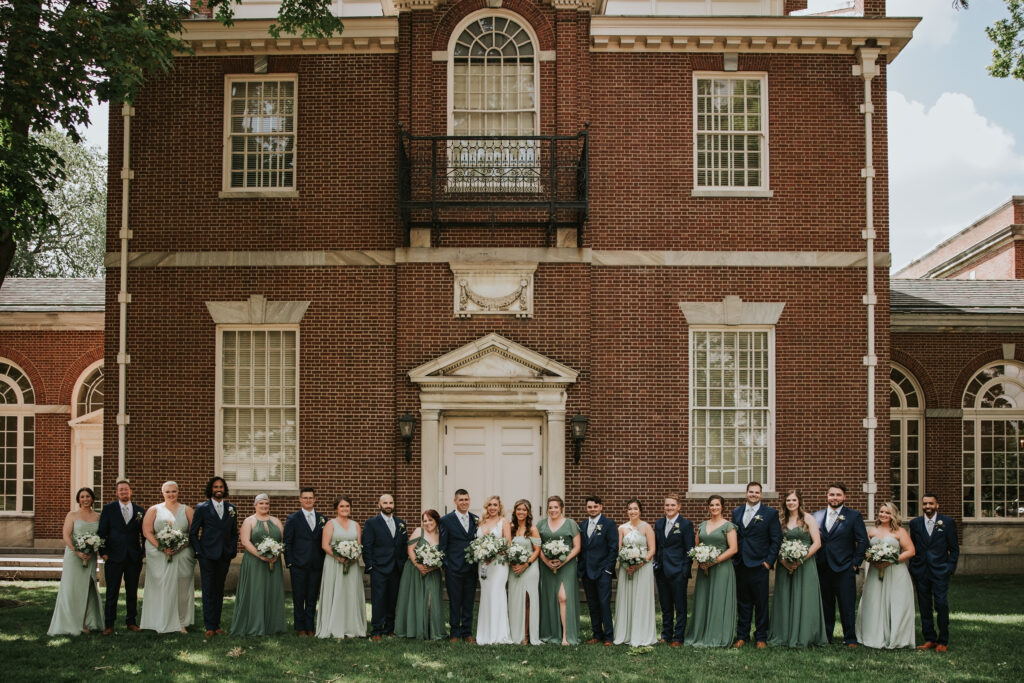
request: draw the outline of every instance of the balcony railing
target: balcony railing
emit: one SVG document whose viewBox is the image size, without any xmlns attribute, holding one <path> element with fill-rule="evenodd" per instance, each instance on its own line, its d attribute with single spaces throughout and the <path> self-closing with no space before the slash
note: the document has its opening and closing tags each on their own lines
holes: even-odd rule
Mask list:
<svg viewBox="0 0 1024 683">
<path fill-rule="evenodd" d="M 433 234 L 438 230 L 457 227 L 516 228 L 546 228 L 548 244 L 552 244 L 558 228 L 575 228 L 579 247 L 588 211 L 588 129 L 570 136 L 415 136 L 399 128 L 398 153 L 399 209 L 408 245 L 410 231 L 415 228 L 429 228 Z"/>
</svg>

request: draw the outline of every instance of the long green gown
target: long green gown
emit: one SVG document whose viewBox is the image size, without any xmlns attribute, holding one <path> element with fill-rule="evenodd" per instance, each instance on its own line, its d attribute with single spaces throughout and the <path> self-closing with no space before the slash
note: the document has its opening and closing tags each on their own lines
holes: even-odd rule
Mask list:
<svg viewBox="0 0 1024 683">
<path fill-rule="evenodd" d="M 870 564 L 864 582 L 862 595 L 856 617 L 856 630 L 858 641 L 866 647 L 880 649 L 914 648 L 916 632 L 915 619 L 915 591 L 906 563 L 898 563 L 887 566 L 880 575 L 878 567 Z M 894 535 L 870 538 L 870 545 L 884 544 L 892 546 L 898 554 L 900 550 L 899 540 Z"/>
<path fill-rule="evenodd" d="M 827 639 L 816 562 L 812 556 L 800 564 L 791 574 L 780 561 L 776 567 L 774 594 L 771 607 L 771 617 L 768 639 L 769 645 L 800 648 L 827 644 Z M 812 540 L 810 533 L 798 526 L 784 531 L 782 539 L 798 541 L 810 547 Z"/>
<path fill-rule="evenodd" d="M 655 605 L 655 580 L 652 562 L 645 562 L 630 578 L 625 564 L 619 564 L 616 596 L 614 630 L 614 644 L 628 644 L 635 647 L 653 645 L 658 639 Z M 619 527 L 628 530 L 623 538 L 623 545 L 637 545 L 641 547 L 645 557 L 649 550 L 644 530 L 646 522 L 640 522 L 640 526 L 635 528 L 629 522 Z"/>
<path fill-rule="evenodd" d="M 579 644 L 579 619 L 580 607 L 577 571 L 577 558 L 575 557 L 554 572 L 545 565 L 540 567 L 540 637 L 543 642 L 559 644 L 562 642 L 562 629 L 558 598 L 560 588 L 564 587 L 566 599 L 566 639 L 569 644 Z M 579 535 L 579 528 L 575 521 L 566 518 L 557 530 L 551 531 L 546 517 L 537 525 L 542 545 L 553 539 L 562 538 L 571 549 L 573 545 L 573 539 Z"/>
<path fill-rule="evenodd" d="M 698 647 L 728 647 L 733 643 L 737 618 L 736 578 L 732 561 L 725 561 L 710 567 L 707 574 L 698 567 L 693 603 L 693 612 L 688 622 L 685 639 L 687 645 Z M 708 521 L 700 523 L 699 532 L 700 543 L 717 547 L 723 553 L 728 549 L 727 532 L 736 529 L 736 525 L 727 521 L 713 531 L 706 531 Z"/>
<path fill-rule="evenodd" d="M 174 633 L 193 624 L 195 615 L 195 601 L 194 580 L 196 559 L 192 548 L 188 543 L 169 558 L 148 540 L 145 545 L 146 551 L 145 588 L 139 625 L 144 630 L 154 630 L 160 633 Z M 172 513 L 167 507 L 165 502 L 155 505 L 154 531 L 159 532 L 165 527 L 173 527 L 187 536 L 190 531 L 184 503 L 178 506 L 177 512 Z"/>
<path fill-rule="evenodd" d="M 284 632 L 286 628 L 285 613 L 284 582 L 283 577 L 284 571 L 283 555 L 273 566 L 273 572 L 270 565 L 245 550 L 242 560 L 236 596 L 234 613 L 230 633 L 237 636 L 269 635 Z M 281 530 L 272 522 L 256 520 L 250 534 L 250 541 L 255 547 L 268 536 L 280 542 L 282 538 Z"/>
<path fill-rule="evenodd" d="M 510 568 L 508 580 L 508 614 L 511 640 L 516 644 L 522 643 L 528 630 L 531 645 L 541 645 L 539 622 L 539 581 L 541 561 L 539 557 L 520 575 L 516 575 Z M 541 543 L 540 539 L 527 536 L 514 536 L 511 543 L 523 546 L 531 552 Z M 530 603 L 529 624 L 527 624 L 527 597 Z"/>
<path fill-rule="evenodd" d="M 395 627 L 395 636 L 428 640 L 436 640 L 444 638 L 446 634 L 445 609 L 442 596 L 441 569 L 436 569 L 425 575 L 421 574 L 411 560 L 407 560 L 406 565 L 403 571 L 398 594 Z M 408 540 L 408 545 L 418 547 L 431 545 L 424 536 Z"/>
<path fill-rule="evenodd" d="M 97 560 L 96 555 L 91 555 L 85 567 L 75 551 L 65 547 L 60 585 L 50 625 L 47 633 L 52 636 L 59 635 L 78 635 L 82 633 L 83 625 L 90 630 L 97 630 L 103 628 L 103 614 L 95 578 Z M 73 524 L 72 537 L 84 534 L 96 534 L 100 522 L 86 522 L 76 519 Z"/>
<path fill-rule="evenodd" d="M 348 573 L 344 573 L 343 566 L 330 552 L 325 558 L 320 591 L 320 606 L 317 612 L 315 636 L 319 638 L 338 638 L 365 637 L 367 623 L 365 593 L 363 581 L 363 560 L 350 564 Z M 357 541 L 357 523 L 350 519 L 348 530 L 342 529 L 336 520 L 331 520 L 332 530 L 331 543 L 343 540 Z"/>
</svg>

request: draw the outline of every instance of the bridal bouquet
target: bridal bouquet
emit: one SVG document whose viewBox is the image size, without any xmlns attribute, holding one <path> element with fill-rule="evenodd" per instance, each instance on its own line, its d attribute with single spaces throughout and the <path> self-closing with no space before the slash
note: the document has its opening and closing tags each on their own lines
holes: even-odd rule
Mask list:
<svg viewBox="0 0 1024 683">
<path fill-rule="evenodd" d="M 343 573 L 347 575 L 351 564 L 359 559 L 362 553 L 362 546 L 357 542 L 353 540 L 339 540 L 331 544 L 332 553 L 336 557 L 346 560 L 343 564 Z"/>
<path fill-rule="evenodd" d="M 261 557 L 271 558 L 269 565 L 269 570 L 273 573 L 276 559 L 284 552 L 284 545 L 280 542 L 270 537 L 266 537 L 256 545 L 256 549 Z"/>
<path fill-rule="evenodd" d="M 428 544 L 419 546 L 415 549 L 414 554 L 417 562 L 429 568 L 440 568 L 443 562 L 444 552 L 440 550 L 439 546 L 432 545 Z"/>
<path fill-rule="evenodd" d="M 866 552 L 865 559 L 872 564 L 883 562 L 892 563 L 897 563 L 899 555 L 899 547 L 884 543 L 878 543 L 870 546 Z M 884 575 L 884 567 L 879 567 L 878 572 L 879 580 L 882 580 Z"/>
<path fill-rule="evenodd" d="M 504 562 L 507 549 L 509 545 L 506 539 L 487 533 L 473 540 L 465 551 L 465 560 L 471 564 L 481 564 L 480 578 L 485 581 L 487 577 L 486 565 L 493 561 Z"/>
<path fill-rule="evenodd" d="M 97 535 L 92 533 L 82 534 L 74 536 L 73 543 L 75 550 L 90 555 L 98 554 L 103 542 L 101 538 Z M 83 567 L 88 566 L 89 559 L 83 559 L 82 562 Z"/>
<path fill-rule="evenodd" d="M 646 548 L 636 543 L 623 543 L 618 554 L 618 560 L 620 564 L 627 566 L 638 566 L 643 564 L 646 560 Z M 633 580 L 633 574 L 628 574 L 628 580 Z"/>
<path fill-rule="evenodd" d="M 185 546 L 188 542 L 188 536 L 182 531 L 169 525 L 165 526 L 155 533 L 158 543 L 158 550 L 162 551 L 167 550 L 176 551 Z M 174 555 L 167 555 L 167 562 L 172 561 Z"/>
<path fill-rule="evenodd" d="M 791 563 L 800 563 L 806 558 L 810 547 L 798 540 L 787 540 L 782 542 L 779 552 L 779 558 Z M 793 569 L 788 572 L 792 574 Z"/>
<path fill-rule="evenodd" d="M 693 548 L 688 552 L 688 556 L 700 564 L 712 563 L 717 559 L 721 552 L 717 547 L 701 543 Z M 708 575 L 708 570 L 704 569 L 705 575 Z"/>
<path fill-rule="evenodd" d="M 506 551 L 506 557 L 509 564 L 514 565 L 524 564 L 528 562 L 533 552 L 532 549 L 522 544 L 512 543 Z"/>
<path fill-rule="evenodd" d="M 548 541 L 542 545 L 542 551 L 547 558 L 564 562 L 568 557 L 572 549 L 563 538 L 557 538 Z M 557 568 L 552 571 L 557 574 Z"/>
</svg>

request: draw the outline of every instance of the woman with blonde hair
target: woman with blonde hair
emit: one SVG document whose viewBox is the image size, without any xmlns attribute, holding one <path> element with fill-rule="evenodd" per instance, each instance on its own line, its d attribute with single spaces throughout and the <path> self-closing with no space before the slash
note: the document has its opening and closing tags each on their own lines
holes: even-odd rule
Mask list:
<svg viewBox="0 0 1024 683">
<path fill-rule="evenodd" d="M 859 609 L 856 618 L 856 628 L 859 642 L 867 647 L 883 649 L 913 648 L 915 644 L 915 614 L 913 585 L 906 562 L 915 555 L 915 548 L 906 529 L 902 528 L 902 519 L 896 505 L 890 501 L 881 505 L 878 511 L 876 525 L 868 533 L 871 548 L 881 545 L 889 545 L 898 559 L 894 562 L 871 562 L 865 581 Z"/>
<path fill-rule="evenodd" d="M 509 571 L 508 566 L 496 559 L 489 562 L 479 562 L 478 567 L 480 582 L 480 599 L 476 637 L 476 642 L 482 645 L 491 644 L 508 644 L 512 642 L 510 634 L 506 590 Z M 504 518 L 504 510 L 500 497 L 493 495 L 486 500 L 477 530 L 477 538 L 490 534 L 510 543 L 511 535 L 509 526 Z"/>
<path fill-rule="evenodd" d="M 779 558 L 775 573 L 775 588 L 772 604 L 768 643 L 775 646 L 804 647 L 827 644 L 827 640 L 816 562 L 813 557 L 821 549 L 821 537 L 819 528 L 814 519 L 803 507 L 802 496 L 795 488 L 786 493 L 783 508 L 780 512 L 783 546 L 788 542 L 796 542 L 804 545 L 807 550 L 803 558 L 792 560 Z"/>
<path fill-rule="evenodd" d="M 146 539 L 146 582 L 139 627 L 145 630 L 154 630 L 160 633 L 180 632 L 185 633 L 188 626 L 193 625 L 195 614 L 194 581 L 195 555 L 188 538 L 193 512 L 192 508 L 179 501 L 179 487 L 175 481 L 166 481 L 160 489 L 165 501 L 149 508 L 143 520 L 143 533 Z M 172 529 L 184 536 L 184 543 L 176 548 L 162 546 L 158 536 L 165 529 Z"/>
<path fill-rule="evenodd" d="M 564 516 L 564 500 L 555 494 L 547 498 L 547 517 L 536 525 L 542 541 L 540 559 L 543 563 L 540 579 L 540 637 L 543 642 L 565 645 L 575 645 L 579 644 L 580 614 L 579 586 L 577 572 L 577 557 L 581 551 L 580 529 L 575 521 Z M 548 556 L 543 545 L 560 540 L 568 550 L 565 554 Z"/>
</svg>

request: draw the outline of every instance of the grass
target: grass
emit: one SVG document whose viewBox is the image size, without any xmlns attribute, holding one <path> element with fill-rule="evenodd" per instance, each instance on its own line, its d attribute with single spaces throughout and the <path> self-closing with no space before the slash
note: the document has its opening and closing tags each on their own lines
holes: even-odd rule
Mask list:
<svg viewBox="0 0 1024 683">
<path fill-rule="evenodd" d="M 46 633 L 57 590 L 57 582 L 0 582 L 0 655 L 5 679 L 21 681 L 110 680 L 246 681 L 250 680 L 317 681 L 398 679 L 403 681 L 528 679 L 539 681 L 583 681 L 736 680 L 946 681 L 959 680 L 1017 681 L 1024 679 L 1024 577 L 957 577 L 950 588 L 952 649 L 944 656 L 933 652 L 850 650 L 839 645 L 805 651 L 778 649 L 713 650 L 582 646 L 568 648 L 508 646 L 495 647 L 388 639 L 381 643 L 358 640 L 340 642 L 298 638 L 291 634 L 264 638 L 202 637 L 201 610 L 197 592 L 197 626 L 188 634 L 157 635 L 150 632 L 131 634 L 120 628 L 113 636 L 48 637 Z M 229 598 L 225 605 L 225 623 L 230 623 L 234 602 Z M 589 625 L 584 615 L 581 635 L 589 637 Z"/>
</svg>

